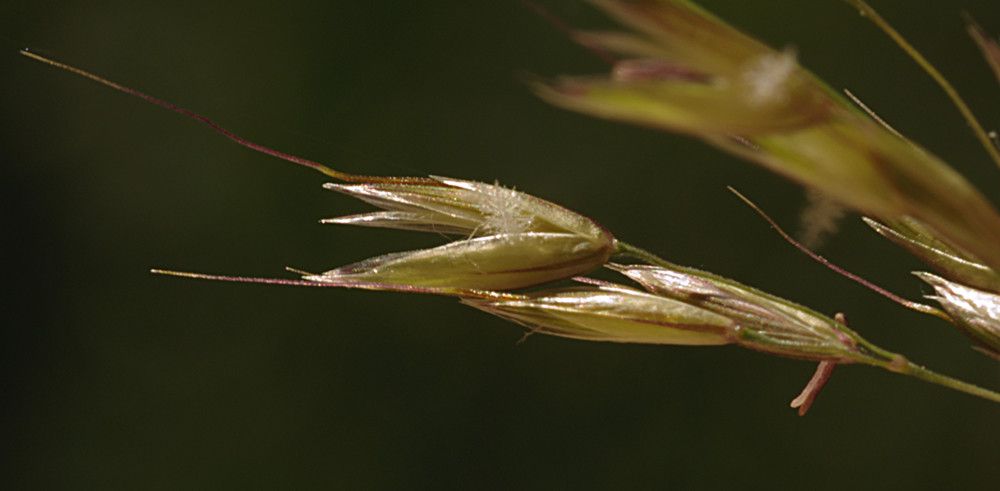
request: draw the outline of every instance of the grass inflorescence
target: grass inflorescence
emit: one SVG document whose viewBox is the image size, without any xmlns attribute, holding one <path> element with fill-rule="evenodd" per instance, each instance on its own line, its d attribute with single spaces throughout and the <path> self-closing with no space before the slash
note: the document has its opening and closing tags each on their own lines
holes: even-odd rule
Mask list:
<svg viewBox="0 0 1000 491">
<path fill-rule="evenodd" d="M 844 314 L 829 317 L 807 307 L 709 272 L 681 266 L 622 240 L 593 219 L 543 199 L 500 185 L 444 177 L 372 176 L 349 173 L 250 142 L 200 114 L 69 65 L 23 50 L 23 55 L 199 121 L 240 145 L 315 170 L 336 181 L 325 188 L 366 201 L 379 211 L 322 220 L 326 223 L 431 232 L 448 238 L 445 244 L 427 249 L 388 253 L 319 273 L 300 272 L 299 278 L 261 278 L 153 269 L 155 274 L 197 279 L 295 286 L 354 288 L 440 295 L 458 298 L 464 304 L 525 326 L 528 332 L 592 341 L 677 345 L 736 345 L 763 353 L 819 363 L 815 376 L 791 405 L 804 415 L 837 365 L 865 364 L 913 377 L 1000 403 L 1000 394 L 930 371 L 899 354 L 876 346 L 847 325 Z M 802 67 L 793 48 L 772 49 L 687 0 L 593 0 L 594 4 L 625 27 L 617 32 L 578 32 L 555 20 L 566 33 L 613 65 L 608 75 L 561 78 L 532 85 L 538 95 L 554 105 L 599 117 L 688 134 L 789 178 L 810 189 L 827 208 L 821 215 L 828 218 L 846 208 L 863 215 L 873 229 L 923 260 L 939 274 L 918 273 L 934 289 L 939 308 L 903 299 L 838 267 L 789 236 L 747 198 L 743 198 L 793 244 L 817 260 L 906 307 L 947 320 L 967 334 L 982 352 L 997 357 L 1000 349 L 1000 214 L 973 185 L 939 158 L 893 130 L 865 107 L 851 102 Z M 955 103 L 989 153 L 1000 165 L 1000 153 L 969 107 L 939 71 L 865 2 L 848 0 L 919 62 Z M 970 21 L 969 31 L 1000 79 L 1000 46 Z M 621 275 L 620 284 L 587 276 L 603 267 Z M 815 227 L 816 237 L 832 228 L 825 224 Z M 551 286 L 570 279 L 574 285 Z"/>
</svg>

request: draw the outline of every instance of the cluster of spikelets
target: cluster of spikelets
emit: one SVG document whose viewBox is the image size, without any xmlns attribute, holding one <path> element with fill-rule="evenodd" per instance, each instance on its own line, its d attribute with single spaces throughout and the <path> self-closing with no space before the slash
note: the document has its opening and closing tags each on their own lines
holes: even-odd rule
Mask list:
<svg viewBox="0 0 1000 491">
<path fill-rule="evenodd" d="M 327 188 L 353 196 L 379 207 L 381 211 L 324 220 L 324 222 L 422 231 L 454 236 L 457 240 L 431 249 L 391 253 L 318 274 L 304 274 L 305 284 L 448 295 L 460 298 L 465 304 L 525 326 L 529 332 L 593 341 L 677 345 L 736 345 L 771 354 L 821 362 L 820 376 L 826 376 L 835 364 L 864 363 L 903 373 L 929 373 L 898 355 L 872 345 L 846 326 L 842 319 L 833 319 L 802 306 L 709 273 L 674 265 L 618 240 L 595 221 L 547 201 L 498 185 L 435 177 L 423 181 L 328 184 Z M 580 277 L 603 266 L 619 273 L 640 287 Z M 520 293 L 514 291 L 569 278 L 577 284 Z M 613 256 L 646 258 L 651 264 L 630 265 L 608 262 Z M 805 411 L 816 392 L 812 388 L 796 405 Z M 172 273 L 201 278 L 232 278 Z"/>
<path fill-rule="evenodd" d="M 1000 394 L 931 372 L 899 355 L 872 345 L 847 326 L 841 315 L 831 318 L 800 305 L 707 272 L 679 266 L 619 240 L 594 220 L 542 199 L 498 185 L 439 177 L 376 177 L 352 175 L 250 143 L 187 110 L 60 63 L 26 52 L 29 56 L 202 121 L 241 144 L 317 170 L 342 182 L 325 186 L 376 206 L 380 211 L 324 220 L 329 223 L 431 232 L 453 238 L 451 242 L 429 249 L 390 253 L 321 273 L 288 280 L 221 276 L 155 270 L 165 274 L 206 279 L 309 286 L 357 288 L 454 296 L 465 304 L 525 326 L 529 332 L 593 341 L 677 345 L 737 345 L 769 354 L 819 362 L 817 374 L 793 405 L 804 413 L 835 365 L 856 363 L 880 367 L 999 402 Z M 944 311 L 924 306 L 961 327 L 988 353 L 1000 353 L 1000 216 L 978 191 L 934 155 L 874 122 L 800 66 L 793 50 L 773 50 L 685 0 L 594 0 L 597 5 L 632 30 L 628 32 L 579 33 L 575 37 L 585 45 L 628 57 L 616 63 L 610 76 L 567 78 L 535 87 L 541 96 L 554 104 L 593 115 L 687 133 L 781 173 L 868 217 L 875 230 L 929 262 L 941 275 L 919 274 L 934 287 Z M 1000 48 L 976 30 L 982 51 L 1000 68 Z M 622 284 L 583 277 L 603 267 L 623 275 Z M 574 280 L 574 286 L 546 286 L 560 280 Z M 630 258 L 646 264 L 621 263 Z"/>
<path fill-rule="evenodd" d="M 856 349 L 856 335 L 833 320 L 727 280 L 682 267 L 613 264 L 608 261 L 628 248 L 595 221 L 542 199 L 496 185 L 436 177 L 427 184 L 368 183 L 326 186 L 381 207 L 383 211 L 332 219 L 323 222 L 428 231 L 462 238 L 435 248 L 388 254 L 318 274 L 304 276 L 304 280 L 335 286 L 423 292 L 458 296 L 467 304 L 522 324 L 534 332 L 587 340 L 688 345 L 717 345 L 735 343 L 764 351 L 813 360 L 864 361 L 865 356 Z M 580 277 L 605 265 L 638 283 L 647 290 Z M 518 294 L 511 291 L 566 279 L 574 279 L 579 285 Z"/>
</svg>

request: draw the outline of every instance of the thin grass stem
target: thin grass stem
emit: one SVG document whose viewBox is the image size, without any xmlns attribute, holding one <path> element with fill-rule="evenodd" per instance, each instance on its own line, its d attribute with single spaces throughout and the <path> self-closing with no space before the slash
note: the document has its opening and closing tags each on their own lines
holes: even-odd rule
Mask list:
<svg viewBox="0 0 1000 491">
<path fill-rule="evenodd" d="M 314 170 L 340 181 L 365 183 L 384 182 L 407 184 L 443 185 L 436 180 L 422 177 L 389 177 L 358 175 L 339 171 L 317 162 L 283 152 L 255 143 L 237 135 L 209 118 L 193 111 L 156 97 L 107 79 L 87 71 L 43 56 L 23 48 L 19 53 L 26 57 L 58 69 L 80 76 L 117 91 L 143 100 L 147 102 L 197 121 L 205 125 L 234 142 L 249 149 Z"/>
<path fill-rule="evenodd" d="M 924 381 L 995 402 L 1000 403 L 1000 393 L 987 389 L 935 372 L 911 362 L 908 362 L 906 366 L 899 373 L 910 376 Z"/>
<path fill-rule="evenodd" d="M 942 310 L 935 307 L 906 299 L 859 276 L 831 262 L 821 255 L 813 251 L 793 238 L 772 218 L 751 200 L 732 187 L 727 188 L 760 216 L 787 242 L 817 262 L 840 275 L 855 282 L 904 307 L 912 310 L 937 317 L 948 322 L 954 323 L 954 319 Z"/>
<path fill-rule="evenodd" d="M 938 69 L 929 61 L 887 21 L 872 7 L 863 0 L 844 0 L 859 10 L 862 16 L 867 18 L 877 26 L 929 75 L 939 86 L 959 111 L 993 161 L 1000 167 L 1000 150 L 993 143 L 988 133 L 979 121 L 969 106 L 956 89 Z"/>
</svg>

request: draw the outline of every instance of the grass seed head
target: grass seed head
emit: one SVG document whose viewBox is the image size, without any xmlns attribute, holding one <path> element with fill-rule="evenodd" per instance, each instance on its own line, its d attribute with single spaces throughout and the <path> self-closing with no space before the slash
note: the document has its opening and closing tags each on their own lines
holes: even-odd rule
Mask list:
<svg viewBox="0 0 1000 491">
<path fill-rule="evenodd" d="M 387 291 L 408 287 L 424 287 L 505 291 L 532 286 L 584 274 L 606 263 L 611 251 L 608 244 L 565 233 L 526 232 L 517 234 L 497 234 L 455 241 L 435 248 L 387 254 L 331 270 L 321 274 L 303 276 L 307 280 L 344 285 L 352 283 L 382 284 Z"/>
<path fill-rule="evenodd" d="M 610 268 L 619 272 L 640 284 L 650 292 L 693 305 L 731 319 L 737 325 L 735 342 L 747 348 L 788 357 L 821 361 L 827 360 L 848 362 L 860 360 L 853 337 L 854 333 L 837 321 L 807 308 L 718 276 L 686 268 L 673 269 L 657 266 L 611 264 Z"/>
<path fill-rule="evenodd" d="M 613 252 L 613 237 L 593 220 L 542 199 L 498 185 L 435 176 L 433 184 L 368 183 L 362 184 L 327 184 L 326 188 L 356 197 L 382 209 L 382 211 L 325 220 L 323 222 L 416 230 L 463 236 L 463 239 L 435 248 L 384 255 L 305 278 L 313 281 L 341 283 L 345 282 L 384 283 L 387 287 L 410 286 L 497 290 L 510 290 L 584 274 L 603 265 Z"/>
<path fill-rule="evenodd" d="M 1000 295 L 959 284 L 929 273 L 917 272 L 916 275 L 935 289 L 935 294 L 926 297 L 938 301 L 951 316 L 955 320 L 955 324 L 977 343 L 984 351 L 1000 359 Z"/>
<path fill-rule="evenodd" d="M 542 291 L 510 298 L 492 299 L 465 299 L 462 303 L 526 326 L 530 332 L 584 340 L 629 343 L 684 345 L 719 345 L 731 343 L 734 324 L 730 319 L 693 305 L 618 285 L 602 284 Z"/>
</svg>

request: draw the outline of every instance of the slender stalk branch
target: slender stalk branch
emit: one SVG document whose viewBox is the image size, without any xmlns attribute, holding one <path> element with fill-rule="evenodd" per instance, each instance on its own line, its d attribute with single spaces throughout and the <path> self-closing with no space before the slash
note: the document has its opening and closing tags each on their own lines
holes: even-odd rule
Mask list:
<svg viewBox="0 0 1000 491">
<path fill-rule="evenodd" d="M 833 263 L 821 255 L 813 251 L 792 237 L 771 217 L 755 203 L 731 186 L 727 188 L 760 216 L 788 243 L 815 261 L 842 276 L 855 282 L 904 307 L 915 311 L 934 316 L 951 323 L 955 323 L 954 319 L 944 311 L 935 307 L 906 299 L 888 290 L 877 285 L 872 282 Z"/>
<path fill-rule="evenodd" d="M 618 255 L 626 256 L 646 262 L 647 264 L 669 268 L 678 268 L 687 269 L 681 267 L 662 258 L 651 252 L 634 245 L 616 239 L 615 244 L 615 250 Z"/>
<path fill-rule="evenodd" d="M 1000 167 L 1000 151 L 966 102 L 961 96 L 957 90 L 937 68 L 929 61 L 901 34 L 872 7 L 863 0 L 845 0 L 859 10 L 862 16 L 866 17 L 887 35 L 894 42 L 935 81 L 959 111 L 993 161 Z"/>
<path fill-rule="evenodd" d="M 276 150 L 243 138 L 207 117 L 188 109 L 110 80 L 82 69 L 43 56 L 27 50 L 20 50 L 21 55 L 44 64 L 93 81 L 99 84 L 125 94 L 138 98 L 154 105 L 195 120 L 203 124 L 232 141 L 251 150 L 317 171 L 327 176 L 345 182 L 376 183 L 415 184 L 439 186 L 443 184 L 431 178 L 419 177 L 392 177 L 372 176 L 352 174 L 333 169 L 321 163 Z"/>
<path fill-rule="evenodd" d="M 899 373 L 906 375 L 934 384 L 938 385 L 995 402 L 1000 403 L 1000 393 L 987 389 L 935 372 L 911 362 L 908 362 L 906 366 Z"/>
</svg>

